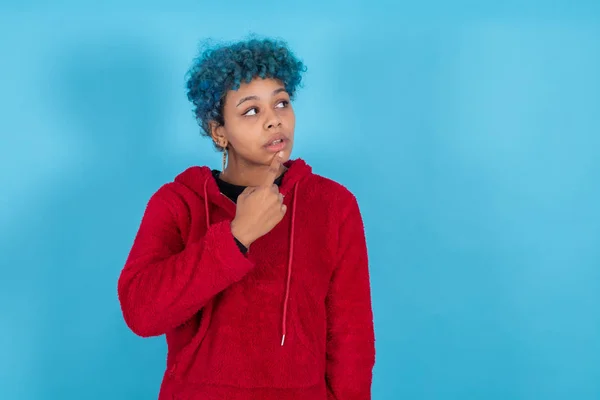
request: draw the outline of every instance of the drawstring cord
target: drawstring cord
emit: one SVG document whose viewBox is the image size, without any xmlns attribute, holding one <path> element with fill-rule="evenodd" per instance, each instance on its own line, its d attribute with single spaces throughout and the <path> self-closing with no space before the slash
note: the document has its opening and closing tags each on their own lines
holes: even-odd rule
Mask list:
<svg viewBox="0 0 600 400">
<path fill-rule="evenodd" d="M 284 345 L 287 332 L 287 316 L 289 299 L 290 289 L 292 270 L 292 265 L 294 249 L 294 230 L 295 216 L 297 193 L 297 187 L 298 187 L 297 183 L 294 187 L 294 193 L 292 203 L 291 215 L 290 232 L 290 247 L 288 257 L 287 272 L 287 276 L 286 291 L 283 309 L 282 328 L 282 337 L 281 346 Z"/>
</svg>

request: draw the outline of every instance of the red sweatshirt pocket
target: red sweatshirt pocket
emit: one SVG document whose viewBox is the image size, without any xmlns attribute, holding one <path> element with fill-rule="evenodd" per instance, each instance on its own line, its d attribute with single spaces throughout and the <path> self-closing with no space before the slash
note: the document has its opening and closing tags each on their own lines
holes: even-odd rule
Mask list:
<svg viewBox="0 0 600 400">
<path fill-rule="evenodd" d="M 193 352 L 186 352 L 192 359 L 185 377 L 178 377 L 191 384 L 225 385 L 243 388 L 307 388 L 323 382 L 325 357 L 321 344 L 315 343 L 315 334 L 308 331 L 321 325 L 312 323 L 309 319 L 322 317 L 307 312 L 306 302 L 295 304 L 293 293 L 290 299 L 290 311 L 288 317 L 288 333 L 285 344 L 281 346 L 281 330 L 284 293 L 284 285 L 280 282 L 262 279 L 258 280 L 251 277 L 233 285 L 220 295 L 215 302 L 210 325 L 197 350 Z"/>
</svg>

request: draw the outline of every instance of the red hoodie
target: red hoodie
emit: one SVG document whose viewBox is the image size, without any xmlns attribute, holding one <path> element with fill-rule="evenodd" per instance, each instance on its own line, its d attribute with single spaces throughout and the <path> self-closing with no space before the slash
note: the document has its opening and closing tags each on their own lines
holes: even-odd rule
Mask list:
<svg viewBox="0 0 600 400">
<path fill-rule="evenodd" d="M 362 220 L 355 197 L 341 185 L 315 174 L 305 162 L 299 159 L 285 164 L 288 168 L 280 189 L 288 209 L 284 218 L 271 232 L 255 241 L 245 256 L 238 247 L 230 230 L 230 222 L 235 215 L 235 204 L 221 193 L 208 167 L 191 167 L 163 186 L 150 198 L 131 250 L 118 282 L 118 293 L 124 318 L 130 329 L 139 336 L 147 337 L 165 334 L 168 346 L 167 365 L 158 399 L 207 400 L 271 400 L 367 400 L 371 398 L 372 371 L 375 360 L 374 335 L 367 253 Z"/>
</svg>

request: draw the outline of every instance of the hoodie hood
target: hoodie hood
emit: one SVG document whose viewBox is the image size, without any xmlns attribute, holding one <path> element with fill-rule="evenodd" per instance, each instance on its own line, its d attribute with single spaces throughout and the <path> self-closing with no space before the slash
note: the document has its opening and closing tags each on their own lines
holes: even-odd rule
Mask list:
<svg viewBox="0 0 600 400">
<path fill-rule="evenodd" d="M 221 205 L 223 196 L 220 192 L 218 187 L 212 175 L 212 170 L 207 166 L 195 166 L 187 169 L 177 176 L 174 181 L 185 186 L 210 203 L 217 205 Z M 283 195 L 287 195 L 302 179 L 312 174 L 312 169 L 303 159 L 289 160 L 283 164 L 287 169 L 285 176 L 280 187 L 280 191 Z"/>
<path fill-rule="evenodd" d="M 304 178 L 312 174 L 312 169 L 303 159 L 287 160 L 284 165 L 287 169 L 279 190 L 284 197 L 284 201 L 288 209 L 285 218 L 290 218 L 290 229 L 288 239 L 287 275 L 284 301 L 282 313 L 281 346 L 285 344 L 287 329 L 287 318 L 294 250 L 294 239 L 296 204 L 298 188 Z M 211 223 L 211 205 L 222 208 L 229 212 L 232 218 L 235 216 L 235 204 L 221 193 L 209 167 L 205 166 L 195 166 L 187 169 L 175 178 L 175 182 L 182 184 L 202 198 L 204 204 L 207 230 Z"/>
</svg>

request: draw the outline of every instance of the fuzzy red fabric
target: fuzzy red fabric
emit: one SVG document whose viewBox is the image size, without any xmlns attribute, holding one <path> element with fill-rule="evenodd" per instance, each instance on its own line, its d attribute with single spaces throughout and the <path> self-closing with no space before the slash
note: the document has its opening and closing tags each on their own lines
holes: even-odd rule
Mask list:
<svg viewBox="0 0 600 400">
<path fill-rule="evenodd" d="M 168 346 L 167 365 L 158 399 L 303 400 L 367 400 L 371 398 L 372 372 L 375 360 L 374 333 L 367 251 L 362 219 L 355 197 L 340 184 L 315 174 L 302 159 L 286 162 L 288 168 L 280 189 L 288 209 L 285 217 L 273 230 L 253 243 L 246 256 L 238 249 L 229 225 L 235 214 L 235 204 L 220 193 L 209 167 L 191 167 L 163 186 L 150 198 L 131 250 L 118 282 L 118 293 L 124 318 L 131 331 L 142 337 L 165 335 Z"/>
</svg>

